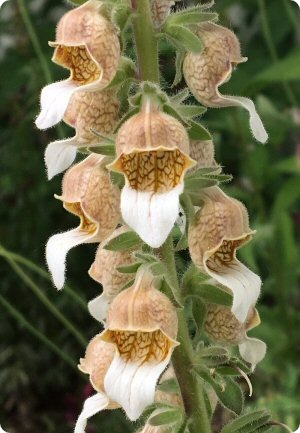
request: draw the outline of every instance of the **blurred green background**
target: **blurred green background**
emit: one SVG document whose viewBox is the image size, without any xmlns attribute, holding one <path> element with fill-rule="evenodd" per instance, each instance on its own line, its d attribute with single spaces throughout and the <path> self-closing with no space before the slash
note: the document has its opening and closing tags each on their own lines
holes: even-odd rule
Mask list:
<svg viewBox="0 0 300 433">
<path fill-rule="evenodd" d="M 11 0 L 3 5 L 0 14 L 0 117 L 1 168 L 0 189 L 1 198 L 0 249 L 1 296 L 0 301 L 0 423 L 10 433 L 71 432 L 84 398 L 91 392 L 87 379 L 76 370 L 77 359 L 84 354 L 85 342 L 100 330 L 99 325 L 87 314 L 86 301 L 100 293 L 100 287 L 88 277 L 87 271 L 93 259 L 96 246 L 82 246 L 71 251 L 68 258 L 68 284 L 72 289 L 57 293 L 49 281 L 44 262 L 44 247 L 49 235 L 75 226 L 78 222 L 63 210 L 61 204 L 52 195 L 60 192 L 61 175 L 47 182 L 43 159 L 45 145 L 59 136 L 56 128 L 40 133 L 32 123 L 39 110 L 39 92 L 49 78 L 37 56 L 38 42 L 54 80 L 65 78 L 68 73 L 50 62 L 52 50 L 46 43 L 54 38 L 56 22 L 68 7 L 62 0 Z M 209 110 L 202 120 L 214 137 L 218 162 L 224 166 L 224 172 L 234 174 L 234 181 L 225 187 L 227 192 L 243 201 L 249 210 L 251 224 L 258 232 L 252 242 L 240 251 L 240 256 L 264 281 L 259 307 L 263 324 L 251 333 L 267 342 L 268 356 L 258 367 L 253 377 L 254 395 L 247 405 L 270 409 L 274 417 L 296 430 L 300 422 L 300 318 L 299 313 L 300 301 L 299 282 L 300 256 L 298 247 L 300 220 L 300 85 L 300 9 L 291 0 L 216 0 L 215 8 L 220 14 L 220 22 L 233 29 L 241 40 L 243 54 L 249 58 L 248 63 L 239 66 L 222 92 L 253 97 L 270 135 L 269 143 L 265 146 L 255 143 L 249 131 L 247 113 L 238 109 Z M 89 433 L 108 430 L 112 433 L 136 431 L 137 425 L 131 427 L 121 412 L 106 412 L 94 418 L 89 427 Z M 172 82 L 174 71 L 174 54 L 167 45 L 162 45 L 161 67 L 165 77 L 166 86 Z M 24 13 L 25 3 L 37 35 L 37 42 L 32 39 Z M 72 131 L 61 125 L 60 133 L 71 136 Z M 26 260 L 31 260 L 45 270 L 36 269 Z"/>
</svg>

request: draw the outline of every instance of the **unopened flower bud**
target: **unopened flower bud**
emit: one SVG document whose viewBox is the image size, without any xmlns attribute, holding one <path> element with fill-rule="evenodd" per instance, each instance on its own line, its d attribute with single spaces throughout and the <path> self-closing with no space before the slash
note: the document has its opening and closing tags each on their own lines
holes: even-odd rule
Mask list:
<svg viewBox="0 0 300 433">
<path fill-rule="evenodd" d="M 183 71 L 185 79 L 191 91 L 199 102 L 208 107 L 214 107 L 240 106 L 248 110 L 250 117 L 250 127 L 255 138 L 263 143 L 267 141 L 268 137 L 264 127 L 252 101 L 246 97 L 224 96 L 219 92 L 219 86 L 229 80 L 234 66 L 247 60 L 247 58 L 242 57 L 238 39 L 232 31 L 216 24 L 204 22 L 198 25 L 196 33 L 203 42 L 204 47 L 202 53 L 188 53 L 185 58 L 183 66 Z"/>
<path fill-rule="evenodd" d="M 101 241 L 111 234 L 117 225 L 120 219 L 120 193 L 118 188 L 111 183 L 108 171 L 104 167 L 104 156 L 93 154 L 69 169 L 66 173 L 63 179 L 62 195 L 55 197 L 64 202 L 64 208 L 80 218 L 80 223 L 79 227 L 69 231 L 52 236 L 47 243 L 46 252 L 46 257 L 49 269 L 52 275 L 55 286 L 60 289 L 64 284 L 65 263 L 66 255 L 71 248 L 84 243 L 92 243 Z"/>
<path fill-rule="evenodd" d="M 240 322 L 245 322 L 247 316 L 250 308 L 255 304 L 260 293 L 261 281 L 259 277 L 251 271 L 236 258 L 236 250 L 248 242 L 252 237 L 255 232 L 249 228 L 248 214 L 245 207 L 242 203 L 235 199 L 230 198 L 217 187 L 213 187 L 203 190 L 201 197 L 203 201 L 203 205 L 197 213 L 189 229 L 188 239 L 191 256 L 194 263 L 221 284 L 231 290 L 233 295 L 233 299 L 232 312 Z"/>
<path fill-rule="evenodd" d="M 103 88 L 112 80 L 117 70 L 120 57 L 120 45 L 116 28 L 105 18 L 99 12 L 102 3 L 97 0 L 89 0 L 81 6 L 70 11 L 62 17 L 57 27 L 56 41 L 49 43 L 55 50 L 52 61 L 70 70 L 71 74 L 69 79 L 48 85 L 42 90 L 41 99 L 41 112 L 36 121 L 37 127 L 41 129 L 49 128 L 59 122 L 65 115 L 71 96 L 77 91 L 90 91 Z"/>
<path fill-rule="evenodd" d="M 191 168 L 189 172 L 193 172 L 200 168 L 205 167 L 216 167 L 216 172 L 218 168 L 218 164 L 215 160 L 215 151 L 213 142 L 210 140 L 206 140 L 200 141 L 190 140 L 190 157 L 198 163 L 195 166 Z"/>
<path fill-rule="evenodd" d="M 173 5 L 175 5 L 175 0 L 150 0 L 152 18 L 154 26 L 158 28 L 163 24 L 169 15 L 170 14 L 170 10 Z"/>
<path fill-rule="evenodd" d="M 241 322 L 234 316 L 229 307 L 212 304 L 207 305 L 208 310 L 205 325 L 206 331 L 214 340 L 232 345 L 239 345 L 240 354 L 245 360 L 255 366 L 257 364 L 264 358 L 266 351 L 266 344 L 260 340 L 248 337 L 247 332 L 260 324 L 260 318 L 256 308 L 251 308 L 244 323 Z"/>
<path fill-rule="evenodd" d="M 118 271 L 118 267 L 121 266 L 129 265 L 135 261 L 133 250 L 115 251 L 105 250 L 106 244 L 119 235 L 128 231 L 128 227 L 122 226 L 114 231 L 112 234 L 99 245 L 94 262 L 89 271 L 89 276 L 102 285 L 103 291 L 101 295 L 89 302 L 88 307 L 90 314 L 97 320 L 102 321 L 105 319 L 107 311 L 109 305 L 122 288 L 133 279 L 133 275 L 129 273 L 122 273 Z"/>
<path fill-rule="evenodd" d="M 87 346 L 85 357 L 80 359 L 79 369 L 90 376 L 90 381 L 97 393 L 85 401 L 82 411 L 76 423 L 74 433 L 84 433 L 88 418 L 105 409 L 115 409 L 119 407 L 117 404 L 109 400 L 104 390 L 104 377 L 113 359 L 115 352 L 115 347 L 111 344 L 104 342 L 101 338 L 100 334 L 94 337 Z"/>
<path fill-rule="evenodd" d="M 73 162 L 76 156 L 77 149 L 83 147 L 91 147 L 99 143 L 102 140 L 93 131 L 108 135 L 112 133 L 118 120 L 119 103 L 114 90 L 101 90 L 99 91 L 86 91 L 74 92 L 64 116 L 64 121 L 76 130 L 76 135 L 71 138 L 55 141 L 49 144 L 45 153 L 45 160 L 49 179 L 68 168 Z"/>
<path fill-rule="evenodd" d="M 182 124 L 174 118 L 162 112 L 148 99 L 141 112 L 133 116 L 123 124 L 118 133 L 116 143 L 117 160 L 109 167 L 124 174 L 126 180 L 126 184 L 122 191 L 121 198 L 121 210 L 124 221 L 139 234 L 146 243 L 155 248 L 159 247 L 165 241 L 175 222 L 179 211 L 179 196 L 183 190 L 183 181 L 186 170 L 195 163 L 189 156 L 189 140 L 186 132 Z"/>
<path fill-rule="evenodd" d="M 135 285 L 123 291 L 113 300 L 108 313 L 107 328 L 102 335 L 105 341 L 112 343 L 116 346 L 117 352 L 105 378 L 104 384 L 107 395 L 122 406 L 131 420 L 137 419 L 145 408 L 154 401 L 156 383 L 159 377 L 169 362 L 174 348 L 177 344 L 176 339 L 178 324 L 176 310 L 168 298 L 154 287 L 153 277 L 144 270 L 140 270 L 137 275 Z"/>
</svg>

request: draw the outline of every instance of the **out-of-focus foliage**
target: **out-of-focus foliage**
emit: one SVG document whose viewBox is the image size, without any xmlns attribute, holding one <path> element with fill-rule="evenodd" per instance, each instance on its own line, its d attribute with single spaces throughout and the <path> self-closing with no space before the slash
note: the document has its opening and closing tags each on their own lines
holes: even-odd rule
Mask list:
<svg viewBox="0 0 300 433">
<path fill-rule="evenodd" d="M 250 60 L 238 68 L 224 90 L 226 94 L 242 94 L 254 98 L 270 135 L 269 143 L 264 146 L 255 143 L 249 132 L 247 115 L 244 111 L 236 109 L 209 110 L 203 119 L 213 136 L 217 150 L 217 159 L 224 167 L 224 172 L 234 174 L 234 180 L 225 187 L 230 194 L 242 200 L 248 208 L 252 227 L 257 230 L 256 238 L 241 252 L 243 260 L 265 281 L 259 307 L 263 325 L 252 333 L 267 342 L 269 351 L 266 358 L 257 369 L 252 379 L 255 391 L 254 396 L 248 403 L 254 407 L 270 409 L 275 417 L 295 430 L 300 421 L 299 409 L 300 365 L 299 317 L 300 297 L 299 287 L 300 255 L 298 247 L 300 219 L 300 25 L 300 12 L 296 4 L 288 0 L 217 0 L 215 10 L 220 13 L 221 22 L 234 30 L 240 38 L 244 53 Z M 21 1 L 12 0 L 3 6 L 0 15 L 0 119 L 1 167 L 0 190 L 1 197 L 0 222 L 1 244 L 7 249 L 18 253 L 44 267 L 44 246 L 47 238 L 56 231 L 66 229 L 77 221 L 62 209 L 61 203 L 53 199 L 53 194 L 60 191 L 61 176 L 48 183 L 45 174 L 43 156 L 45 146 L 63 132 L 66 136 L 71 131 L 53 129 L 43 133 L 34 129 L 33 120 L 38 111 L 40 89 L 45 83 L 45 77 L 20 13 Z M 0 303 L 1 315 L 0 336 L 1 340 L 0 363 L 0 421 L 8 432 L 70 432 L 86 393 L 91 392 L 86 379 L 39 339 Z M 76 362 L 83 355 L 84 347 L 65 326 L 60 323 L 15 272 L 0 249 L 1 293 L 33 326 Z M 26 0 L 27 6 L 45 56 L 54 79 L 63 79 L 61 69 L 50 62 L 52 52 L 46 42 L 53 39 L 56 22 L 67 8 L 62 0 Z M 23 267 L 39 288 L 88 340 L 98 331 L 98 326 L 69 292 L 57 293 L 48 280 Z M 70 253 L 68 271 L 68 285 L 85 300 L 95 297 L 99 289 L 86 273 L 93 259 L 96 246 L 83 246 Z M 114 433 L 131 431 L 125 417 L 120 413 L 112 418 L 108 411 L 95 418 L 93 431 L 110 431 Z M 161 69 L 165 71 L 165 87 L 172 83 L 174 76 L 174 54 L 167 45 L 162 45 Z"/>
</svg>

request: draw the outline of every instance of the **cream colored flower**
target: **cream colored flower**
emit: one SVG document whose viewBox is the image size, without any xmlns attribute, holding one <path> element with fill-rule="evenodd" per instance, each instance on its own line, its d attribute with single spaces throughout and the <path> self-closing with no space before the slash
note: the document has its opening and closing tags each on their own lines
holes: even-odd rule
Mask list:
<svg viewBox="0 0 300 433">
<path fill-rule="evenodd" d="M 255 308 L 251 308 L 244 323 L 238 321 L 231 311 L 229 307 L 213 304 L 209 304 L 205 326 L 206 331 L 214 340 L 233 345 L 239 345 L 239 350 L 242 357 L 254 366 L 260 362 L 264 357 L 266 353 L 266 344 L 259 339 L 247 337 L 247 332 L 260 324 L 260 318 L 258 312 Z"/>
<path fill-rule="evenodd" d="M 105 392 L 104 387 L 104 377 L 114 357 L 115 349 L 114 345 L 105 342 L 101 339 L 101 335 L 99 334 L 93 338 L 88 345 L 86 351 L 85 358 L 80 359 L 80 363 L 78 367 L 82 372 L 88 374 L 90 378 L 90 381 L 93 387 L 97 392 L 96 394 L 86 400 L 84 404 L 83 409 L 76 423 L 74 433 L 84 433 L 88 418 L 105 409 L 115 409 L 120 406 L 110 401 Z"/>
<path fill-rule="evenodd" d="M 233 299 L 232 312 L 240 322 L 245 322 L 250 308 L 255 305 L 260 293 L 261 281 L 259 277 L 251 271 L 236 258 L 236 250 L 248 242 L 256 231 L 251 230 L 249 226 L 247 210 L 242 203 L 235 199 L 230 198 L 217 187 L 213 187 L 202 190 L 201 197 L 203 200 L 203 205 L 197 213 L 189 229 L 188 239 L 191 257 L 194 263 L 209 274 L 213 278 L 218 282 L 232 291 Z"/>
<path fill-rule="evenodd" d="M 92 154 L 82 161 L 69 169 L 63 178 L 62 195 L 55 197 L 64 202 L 64 208 L 80 218 L 80 223 L 79 227 L 63 233 L 56 234 L 49 239 L 46 248 L 46 260 L 55 285 L 59 290 L 64 286 L 65 262 L 68 251 L 75 246 L 85 243 L 92 243 L 101 241 L 111 234 L 119 222 L 120 218 L 120 211 L 119 207 L 120 199 L 120 193 L 118 188 L 111 183 L 109 175 L 104 166 L 105 162 L 105 158 L 100 155 Z"/>
<path fill-rule="evenodd" d="M 94 262 L 89 271 L 89 276 L 102 285 L 103 290 L 102 294 L 88 303 L 88 308 L 90 313 L 96 320 L 101 321 L 105 319 L 109 305 L 122 288 L 133 279 L 133 274 L 120 273 L 117 268 L 123 265 L 128 265 L 134 262 L 133 250 L 117 251 L 111 251 L 104 248 L 108 242 L 121 234 L 126 232 L 129 228 L 122 226 L 114 231 L 112 234 L 99 245 Z"/>
<path fill-rule="evenodd" d="M 49 179 L 68 168 L 73 162 L 76 156 L 77 149 L 81 147 L 90 147 L 99 143 L 102 140 L 90 130 L 92 129 L 105 135 L 111 134 L 115 128 L 118 118 L 119 103 L 114 90 L 101 90 L 99 91 L 85 91 L 75 92 L 71 98 L 67 109 L 64 115 L 64 122 L 76 129 L 76 134 L 74 137 L 52 142 L 47 147 L 45 154 L 45 160 Z"/>
<path fill-rule="evenodd" d="M 124 409 L 131 420 L 135 420 L 140 416 L 144 409 L 154 401 L 156 384 L 159 377 L 169 363 L 174 348 L 177 344 L 176 339 L 178 325 L 176 311 L 169 299 L 154 287 L 152 276 L 146 270 L 140 270 L 137 275 L 135 285 L 123 291 L 113 300 L 108 313 L 107 328 L 102 335 L 103 340 L 115 344 L 116 352 L 113 360 L 104 379 L 104 388 L 111 400 L 120 404 Z"/>
<path fill-rule="evenodd" d="M 56 41 L 49 43 L 55 50 L 52 60 L 59 65 L 72 71 L 69 79 L 50 84 L 43 88 L 41 95 L 41 111 L 36 120 L 36 124 L 39 129 L 46 129 L 58 123 L 64 116 L 72 96 L 77 91 L 92 91 L 102 89 L 112 80 L 117 70 L 120 57 L 120 45 L 117 32 L 114 26 L 98 12 L 102 4 L 99 0 L 89 0 L 81 6 L 70 11 L 63 16 L 57 26 Z"/>
<path fill-rule="evenodd" d="M 195 166 L 191 168 L 189 172 L 193 172 L 200 168 L 205 167 L 216 167 L 216 171 L 219 166 L 215 160 L 215 151 L 213 142 L 210 140 L 206 140 L 200 141 L 190 140 L 190 157 L 198 163 Z"/>
<path fill-rule="evenodd" d="M 175 0 L 150 0 L 152 18 L 154 26 L 157 28 L 161 26 L 165 21 L 169 15 L 170 14 L 170 10 L 173 5 L 175 5 Z"/>
<path fill-rule="evenodd" d="M 147 99 L 141 112 L 133 116 L 123 124 L 118 133 L 116 143 L 117 159 L 109 167 L 124 174 L 126 182 L 121 195 L 121 210 L 124 221 L 150 246 L 156 248 L 162 245 L 170 232 L 176 220 L 179 210 L 179 196 L 183 190 L 183 180 L 186 170 L 192 166 L 194 162 L 189 156 L 189 142 L 187 134 L 182 124 L 172 117 L 162 112 Z"/>
<path fill-rule="evenodd" d="M 234 66 L 247 60 L 247 58 L 241 56 L 240 44 L 234 33 L 228 29 L 213 23 L 205 23 L 198 25 L 197 30 L 197 34 L 203 42 L 204 48 L 201 53 L 188 53 L 185 58 L 183 66 L 183 71 L 186 82 L 197 100 L 204 105 L 210 107 L 217 107 L 240 106 L 248 110 L 250 117 L 250 126 L 253 134 L 256 139 L 264 144 L 267 140 L 268 136 L 253 103 L 250 99 L 244 97 L 230 96 L 224 96 L 219 91 L 219 86 L 229 80 Z"/>
</svg>

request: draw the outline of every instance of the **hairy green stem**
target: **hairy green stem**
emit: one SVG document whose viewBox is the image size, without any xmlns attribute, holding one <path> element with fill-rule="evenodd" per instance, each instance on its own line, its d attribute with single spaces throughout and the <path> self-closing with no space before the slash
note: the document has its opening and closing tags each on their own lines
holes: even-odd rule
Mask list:
<svg viewBox="0 0 300 433">
<path fill-rule="evenodd" d="M 179 383 L 185 408 L 186 413 L 190 420 L 189 429 L 190 433 L 211 433 L 211 423 L 207 411 L 203 389 L 201 383 L 195 379 L 191 372 L 193 365 L 193 350 L 184 313 L 184 310 L 178 310 L 178 334 L 177 339 L 181 345 L 175 349 L 172 359 L 175 373 Z M 175 260 L 173 242 L 171 234 L 159 251 L 161 257 L 168 269 L 170 278 L 179 295 L 180 289 L 178 281 Z"/>
<path fill-rule="evenodd" d="M 77 372 L 79 372 L 75 362 L 64 352 L 55 344 L 43 334 L 37 330 L 37 328 L 30 324 L 22 314 L 9 302 L 0 294 L 0 302 L 5 309 L 7 310 L 10 315 L 16 319 L 19 324 L 25 327 L 28 331 L 49 348 L 57 355 L 62 359 Z"/>
<path fill-rule="evenodd" d="M 269 25 L 266 8 L 265 0 L 258 0 L 263 31 L 265 40 L 269 50 L 270 55 L 275 65 L 279 60 L 279 58 L 277 53 L 276 48 L 273 42 L 271 31 Z M 281 82 L 287 98 L 290 104 L 294 106 L 298 105 L 294 94 L 286 80 L 282 79 Z"/>
<path fill-rule="evenodd" d="M 149 81 L 159 83 L 159 74 L 158 51 L 158 44 L 155 35 L 151 15 L 150 4 L 149 0 L 132 0 L 132 6 L 136 13 L 133 19 L 133 26 L 135 42 L 136 46 L 140 80 L 145 81 Z"/>
<path fill-rule="evenodd" d="M 37 297 L 44 305 L 72 334 L 83 347 L 86 347 L 87 342 L 83 335 L 76 328 L 58 309 L 47 297 L 37 285 L 22 269 L 14 260 L 10 257 L 5 256 L 4 258 L 15 272 L 20 278 L 33 292 Z"/>
<path fill-rule="evenodd" d="M 36 273 L 40 276 L 51 282 L 51 277 L 48 272 L 30 260 L 16 253 L 7 250 L 2 246 L 0 244 L 0 254 L 4 257 L 10 257 L 13 261 L 17 262 Z M 68 286 L 64 286 L 64 290 L 77 304 L 81 306 L 84 311 L 87 311 L 87 303 L 84 299 Z"/>
</svg>

